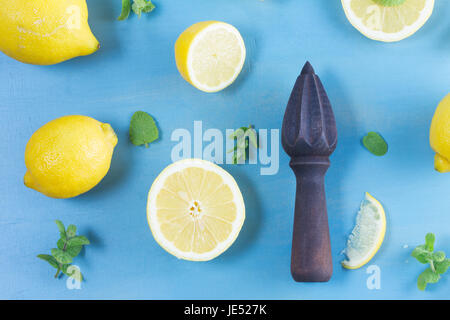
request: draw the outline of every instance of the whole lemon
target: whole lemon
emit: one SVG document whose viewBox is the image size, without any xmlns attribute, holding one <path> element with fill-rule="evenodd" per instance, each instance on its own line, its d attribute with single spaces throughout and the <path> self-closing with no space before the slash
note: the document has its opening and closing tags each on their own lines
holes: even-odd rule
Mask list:
<svg viewBox="0 0 450 320">
<path fill-rule="evenodd" d="M 27 187 L 34 189 L 50 197 L 57 198 L 71 198 L 86 192 L 99 183 L 108 172 L 114 148 L 117 143 L 117 137 L 110 125 L 86 116 L 76 115 L 71 115 L 52 120 L 37 130 L 28 141 L 25 152 L 25 163 L 28 170 L 25 175 L 24 182 Z"/>
<path fill-rule="evenodd" d="M 448 95 L 441 101 L 436 110 L 432 120 L 430 132 L 430 142 L 432 149 L 436 152 L 435 159 L 435 169 L 440 172 L 450 172 L 450 94 L 446 94 Z"/>
<path fill-rule="evenodd" d="M 10 57 L 25 63 L 44 65 L 55 64 L 79 56 L 91 54 L 99 48 L 99 43 L 92 33 L 88 24 L 88 12 L 85 0 L 0 0 L 0 50 Z"/>
</svg>

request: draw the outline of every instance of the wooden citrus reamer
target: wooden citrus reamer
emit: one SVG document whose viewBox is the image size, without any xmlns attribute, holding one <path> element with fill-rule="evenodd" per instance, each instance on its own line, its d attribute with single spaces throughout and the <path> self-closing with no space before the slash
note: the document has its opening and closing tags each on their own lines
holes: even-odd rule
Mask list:
<svg viewBox="0 0 450 320">
<path fill-rule="evenodd" d="M 285 151 L 291 158 L 290 165 L 295 174 L 297 182 L 292 246 L 291 261 L 291 273 L 295 281 L 302 282 L 324 282 L 330 280 L 332 273 L 332 263 L 324 181 L 325 174 L 330 164 L 329 157 L 336 147 L 337 141 L 337 131 L 334 115 L 327 95 L 319 78 L 315 73 L 310 63 L 308 61 L 303 68 L 294 86 L 284 116 L 282 128 L 282 144 Z"/>
</svg>

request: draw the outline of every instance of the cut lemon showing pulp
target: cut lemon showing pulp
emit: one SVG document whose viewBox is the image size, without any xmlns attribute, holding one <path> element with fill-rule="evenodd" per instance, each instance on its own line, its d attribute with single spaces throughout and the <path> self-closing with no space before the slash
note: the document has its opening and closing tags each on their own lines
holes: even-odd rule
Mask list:
<svg viewBox="0 0 450 320">
<path fill-rule="evenodd" d="M 434 6 L 434 0 L 341 0 L 347 18 L 352 25 L 364 35 L 370 39 L 387 42 L 399 41 L 412 35 L 424 25 L 432 13 Z"/>
<path fill-rule="evenodd" d="M 233 177 L 223 169 L 208 161 L 197 159 L 186 159 L 171 164 L 161 172 L 152 185 L 148 196 L 147 217 L 150 228 L 155 239 L 166 251 L 181 259 L 196 261 L 205 261 L 213 259 L 229 248 L 239 234 L 245 218 L 245 207 L 241 192 Z"/>
<path fill-rule="evenodd" d="M 213 21 L 205 21 L 194 24 L 183 32 L 176 41 L 175 48 L 175 56 L 178 69 L 183 78 L 198 89 L 207 92 L 216 92 L 221 90 L 232 84 L 239 74 L 244 64 L 246 53 L 244 42 L 238 30 L 231 25 L 223 22 Z"/>
<path fill-rule="evenodd" d="M 366 193 L 364 201 L 362 203 L 356 219 L 356 224 L 347 242 L 347 246 L 344 252 L 348 259 L 343 261 L 342 262 L 343 267 L 349 269 L 356 269 L 361 267 L 371 260 L 379 249 L 384 239 L 386 228 L 386 219 L 385 212 L 381 204 L 373 197 L 368 193 Z"/>
</svg>

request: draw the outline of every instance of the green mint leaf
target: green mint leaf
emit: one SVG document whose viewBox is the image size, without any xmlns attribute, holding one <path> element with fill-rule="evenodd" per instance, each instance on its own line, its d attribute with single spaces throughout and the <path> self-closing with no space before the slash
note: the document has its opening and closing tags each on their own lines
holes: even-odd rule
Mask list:
<svg viewBox="0 0 450 320">
<path fill-rule="evenodd" d="M 252 147 L 258 148 L 257 136 L 256 131 L 252 128 L 250 128 L 248 136 L 249 136 L 250 143 L 254 146 Z"/>
<path fill-rule="evenodd" d="M 81 245 L 76 245 L 72 246 L 69 246 L 67 247 L 65 252 L 66 252 L 73 258 L 75 258 L 81 251 L 83 246 Z"/>
<path fill-rule="evenodd" d="M 364 136 L 362 141 L 364 146 L 365 146 L 368 151 L 377 156 L 382 156 L 386 154 L 388 150 L 388 146 L 386 142 L 383 137 L 379 134 L 375 132 L 370 132 L 365 136 Z"/>
<path fill-rule="evenodd" d="M 68 240 L 67 245 L 71 247 L 71 246 L 75 246 L 86 245 L 90 244 L 89 240 L 84 236 L 77 236 Z"/>
<path fill-rule="evenodd" d="M 68 238 L 74 237 L 76 234 L 76 230 L 77 230 L 76 226 L 71 224 L 71 225 L 68 226 L 66 233 Z"/>
<path fill-rule="evenodd" d="M 437 262 L 441 262 L 444 261 L 444 260 L 446 256 L 444 252 L 442 251 L 438 251 L 432 254 L 432 258 L 435 263 Z"/>
<path fill-rule="evenodd" d="M 52 248 L 51 251 L 52 255 L 56 260 L 57 261 L 62 264 L 67 264 L 72 262 L 72 257 L 66 252 L 58 248 Z"/>
<path fill-rule="evenodd" d="M 73 266 L 70 264 L 64 264 L 66 265 L 62 265 L 61 270 L 63 273 L 72 278 L 80 282 L 83 280 L 83 277 L 81 273 L 77 267 Z"/>
<path fill-rule="evenodd" d="M 236 146 L 232 149 L 227 152 L 234 152 L 232 159 L 232 164 L 238 164 L 242 158 L 245 162 L 247 159 L 247 154 L 250 144 L 256 148 L 258 148 L 256 131 L 253 128 L 251 124 L 249 127 L 242 127 L 236 130 L 231 134 L 229 136 L 230 139 L 236 140 Z"/>
<path fill-rule="evenodd" d="M 130 140 L 135 146 L 144 145 L 148 148 L 148 143 L 151 143 L 159 138 L 159 133 L 158 129 L 154 120 L 150 115 L 145 112 L 141 111 L 136 111 L 133 115 L 130 122 L 130 127 L 129 134 Z"/>
<path fill-rule="evenodd" d="M 438 274 L 443 274 L 447 271 L 450 266 L 450 259 L 447 258 L 440 262 L 436 262 L 434 265 L 435 269 L 435 272 Z"/>
<path fill-rule="evenodd" d="M 39 254 L 37 257 L 48 262 L 51 266 L 57 269 L 59 265 L 58 264 L 58 263 L 54 257 L 50 255 L 44 254 Z"/>
<path fill-rule="evenodd" d="M 435 239 L 435 235 L 432 233 L 428 233 L 425 238 L 425 244 L 427 248 L 430 252 L 433 252 L 434 250 Z"/>
<path fill-rule="evenodd" d="M 133 3 L 132 8 L 133 12 L 139 16 L 139 18 L 141 17 L 141 13 L 148 13 L 152 11 L 155 7 L 155 5 L 150 1 L 152 0 L 134 0 Z"/>
<path fill-rule="evenodd" d="M 64 249 L 64 246 L 66 242 L 64 239 L 59 239 L 57 242 L 57 247 L 62 250 Z"/>
<path fill-rule="evenodd" d="M 65 227 L 63 223 L 59 220 L 55 220 L 55 222 L 57 225 L 61 235 L 65 235 L 66 234 L 65 229 Z"/>
<path fill-rule="evenodd" d="M 121 21 L 127 19 L 131 11 L 131 0 L 122 0 L 122 8 L 120 16 L 117 19 Z"/>
<path fill-rule="evenodd" d="M 421 263 L 424 264 L 428 264 L 432 259 L 432 253 L 427 250 L 426 245 L 419 245 L 421 246 L 417 246 L 412 252 L 411 255 L 415 258 Z"/>
<path fill-rule="evenodd" d="M 438 282 L 440 278 L 439 274 L 436 273 L 431 270 L 431 268 L 428 268 L 420 274 L 418 278 L 417 285 L 419 289 L 420 290 L 424 291 L 428 283 L 436 283 Z"/>
</svg>

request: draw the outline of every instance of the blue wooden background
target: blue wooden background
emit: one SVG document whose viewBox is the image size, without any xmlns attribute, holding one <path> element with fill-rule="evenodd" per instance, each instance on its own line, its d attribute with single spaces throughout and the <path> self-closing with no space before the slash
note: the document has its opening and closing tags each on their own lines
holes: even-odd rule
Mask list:
<svg viewBox="0 0 450 320">
<path fill-rule="evenodd" d="M 412 247 L 423 242 L 424 235 L 430 231 L 437 234 L 437 247 L 450 253 L 450 174 L 439 174 L 433 170 L 433 153 L 429 146 L 428 133 L 432 115 L 438 103 L 450 90 L 450 0 L 437 0 L 434 12 L 427 24 L 415 35 L 398 43 L 380 43 L 365 38 L 347 22 L 339 0 L 189 0 L 155 0 L 157 10 L 139 19 L 135 15 L 123 23 L 116 20 L 120 10 L 120 0 L 88 0 L 89 22 L 102 47 L 93 55 L 46 67 L 25 65 L 0 54 L 0 204 L 0 298 L 17 299 L 66 298 L 230 299 L 234 298 L 289 299 L 335 298 L 340 299 L 442 299 L 450 297 L 450 276 L 446 275 L 439 283 L 421 293 L 416 287 L 416 278 L 424 267 L 409 257 Z M 247 217 L 239 238 L 228 251 L 213 261 L 201 263 L 178 260 L 161 249 L 153 239 L 146 220 L 146 199 L 150 185 L 160 171 L 171 162 L 170 153 L 175 144 L 169 139 L 175 128 L 186 128 L 192 132 L 195 119 L 203 121 L 203 128 L 237 128 L 250 123 L 259 128 L 280 129 L 283 113 L 293 84 L 305 60 L 310 60 L 322 80 L 332 102 L 338 125 L 339 141 L 326 182 L 334 267 L 333 280 L 323 284 L 303 284 L 292 281 L 289 270 L 295 183 L 286 155 L 280 150 L 280 168 L 277 175 L 260 176 L 260 165 L 224 166 L 237 180 L 246 201 Z M 24 148 L 33 132 L 50 120 L 67 114 L 83 114 L 111 124 L 119 138 L 109 174 L 95 189 L 77 198 L 66 200 L 51 199 L 23 186 Z M 189 25 L 202 20 L 221 20 L 232 24 L 240 30 L 247 46 L 248 54 L 244 70 L 233 85 L 220 93 L 208 94 L 196 90 L 182 79 L 175 66 L 173 48 L 176 38 Z M 340 265 L 341 253 L 366 190 L 382 201 L 388 215 L 388 230 L 382 248 L 369 264 L 379 266 L 381 273 L 381 289 L 367 289 L 367 266 L 355 271 L 343 270 Z M 53 280 L 54 270 L 35 256 L 54 248 L 58 235 L 54 219 L 74 224 L 93 241 L 75 261 L 87 278 L 80 290 L 67 290 L 65 279 Z M 135 147 L 127 140 L 130 116 L 137 110 L 145 110 L 155 117 L 163 135 L 148 149 Z M 360 138 L 369 131 L 380 131 L 389 143 L 389 153 L 381 158 L 370 155 L 360 144 Z"/>
</svg>

